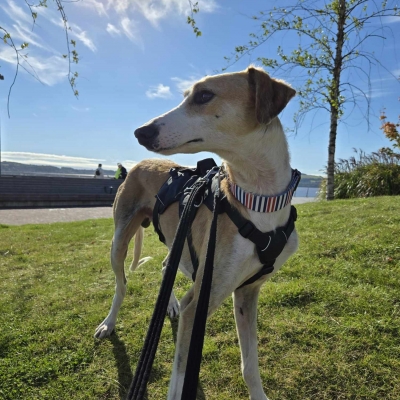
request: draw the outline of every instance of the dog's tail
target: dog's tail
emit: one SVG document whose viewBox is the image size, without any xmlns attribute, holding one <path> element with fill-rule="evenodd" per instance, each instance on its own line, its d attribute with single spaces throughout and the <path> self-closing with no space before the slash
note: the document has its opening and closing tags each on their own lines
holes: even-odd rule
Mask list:
<svg viewBox="0 0 400 400">
<path fill-rule="evenodd" d="M 144 229 L 141 225 L 135 235 L 134 248 L 134 255 L 133 260 L 130 267 L 130 271 L 134 271 L 137 267 L 152 259 L 152 257 L 145 257 L 141 259 L 140 258 L 143 243 L 144 235 Z"/>
</svg>

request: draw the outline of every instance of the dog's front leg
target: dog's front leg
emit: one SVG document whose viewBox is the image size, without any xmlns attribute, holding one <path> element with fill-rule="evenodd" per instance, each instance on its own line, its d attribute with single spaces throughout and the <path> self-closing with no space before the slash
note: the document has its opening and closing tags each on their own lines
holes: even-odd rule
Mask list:
<svg viewBox="0 0 400 400">
<path fill-rule="evenodd" d="M 249 390 L 251 400 L 268 400 L 263 389 L 259 369 L 258 359 L 257 328 L 257 309 L 258 297 L 261 285 L 259 282 L 255 282 L 254 284 L 235 290 L 233 295 L 235 320 L 240 344 L 242 363 L 241 367 L 243 376 Z"/>
</svg>

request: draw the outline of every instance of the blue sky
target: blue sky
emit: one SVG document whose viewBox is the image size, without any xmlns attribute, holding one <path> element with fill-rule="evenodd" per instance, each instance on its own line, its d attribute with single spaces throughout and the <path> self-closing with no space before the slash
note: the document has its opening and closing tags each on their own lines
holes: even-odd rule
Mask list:
<svg viewBox="0 0 400 400">
<path fill-rule="evenodd" d="M 29 42 L 28 60 L 40 82 L 21 69 L 11 95 L 10 106 L 11 119 L 7 114 L 7 95 L 15 70 L 15 58 L 9 46 L 0 43 L 0 72 L 6 79 L 0 82 L 0 104 L 2 160 L 83 168 L 94 168 L 99 161 L 107 168 L 114 168 L 119 161 L 129 168 L 141 159 L 156 157 L 139 145 L 133 135 L 135 129 L 152 118 L 171 109 L 181 102 L 183 91 L 199 78 L 218 72 L 227 65 L 223 57 L 231 54 L 235 46 L 246 43 L 249 33 L 258 30 L 257 23 L 249 17 L 265 8 L 265 1 L 225 0 L 199 0 L 200 13 L 195 17 L 203 35 L 197 39 L 185 19 L 190 12 L 188 0 L 87 0 L 63 3 L 71 26 L 70 38 L 76 40 L 80 61 L 74 69 L 78 71 L 77 88 L 80 94 L 78 100 L 74 97 L 66 79 L 68 65 L 61 55 L 66 53 L 65 38 L 54 3 L 50 0 L 48 9 L 38 9 L 39 16 L 33 30 L 31 16 L 24 0 L 0 0 L 0 24 L 11 33 L 16 43 Z M 400 86 L 385 69 L 372 68 L 371 73 L 371 107 L 370 130 L 359 111 L 355 110 L 339 127 L 336 158 L 349 158 L 353 147 L 370 152 L 389 144 L 380 131 L 379 112 L 385 107 L 390 118 L 395 119 L 399 113 Z M 320 174 L 326 164 L 329 126 L 329 114 L 321 110 L 307 118 L 296 135 L 288 134 L 293 167 L 309 174 Z M 382 21 L 387 27 L 388 40 L 370 41 L 367 48 L 383 61 L 391 73 L 400 76 L 400 40 L 400 18 L 389 18 Z M 244 57 L 227 71 L 242 70 L 262 55 L 275 56 L 277 46 L 293 46 L 292 38 L 282 37 L 259 48 L 256 54 Z M 284 125 L 289 128 L 293 126 L 293 115 L 298 108 L 298 100 L 293 100 L 280 116 Z M 194 165 L 198 159 L 204 158 L 205 154 L 171 156 L 175 161 L 187 165 Z M 294 73 L 283 77 L 296 88 L 298 79 Z M 361 80 L 359 84 L 367 91 L 367 83 Z M 267 71 L 274 77 L 274 71 Z"/>
</svg>

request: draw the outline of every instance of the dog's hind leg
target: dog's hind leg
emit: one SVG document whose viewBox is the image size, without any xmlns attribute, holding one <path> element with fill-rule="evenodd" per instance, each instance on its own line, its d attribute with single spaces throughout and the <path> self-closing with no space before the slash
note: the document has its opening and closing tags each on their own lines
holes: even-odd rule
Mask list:
<svg viewBox="0 0 400 400">
<path fill-rule="evenodd" d="M 116 219 L 116 226 L 111 248 L 111 262 L 115 277 L 116 282 L 115 291 L 110 312 L 101 324 L 97 328 L 94 336 L 97 338 L 103 338 L 108 336 L 111 334 L 115 327 L 117 316 L 126 292 L 126 280 L 124 268 L 124 262 L 126 258 L 129 243 L 135 233 L 139 230 L 143 229 L 140 225 L 143 219 L 143 217 L 136 213 L 128 222 Z"/>
<path fill-rule="evenodd" d="M 263 389 L 259 370 L 257 340 L 257 309 L 258 297 L 261 285 L 258 281 L 251 285 L 245 286 L 236 290 L 233 295 L 235 320 L 240 344 L 242 362 L 241 366 L 243 377 L 249 389 L 251 400 L 268 400 Z"/>
</svg>

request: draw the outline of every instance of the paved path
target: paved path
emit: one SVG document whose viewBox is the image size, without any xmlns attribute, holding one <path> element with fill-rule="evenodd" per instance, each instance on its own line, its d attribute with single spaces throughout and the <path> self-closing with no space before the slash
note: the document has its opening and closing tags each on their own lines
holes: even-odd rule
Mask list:
<svg viewBox="0 0 400 400">
<path fill-rule="evenodd" d="M 62 208 L 40 209 L 18 209 L 0 210 L 0 224 L 13 225 L 36 224 L 59 222 L 65 222 L 101 218 L 112 218 L 112 207 L 88 207 L 84 208 Z M 312 198 L 298 197 L 292 199 L 292 204 L 298 204 L 316 201 Z"/>
<path fill-rule="evenodd" d="M 315 202 L 316 200 L 316 198 L 306 197 L 293 197 L 291 202 L 293 205 L 307 203 L 311 202 Z"/>
<path fill-rule="evenodd" d="M 30 209 L 12 209 L 0 210 L 0 223 L 8 225 L 39 224 L 57 222 L 65 222 L 101 218 L 112 218 L 112 207 L 84 207 L 82 208 L 72 208 Z"/>
</svg>

